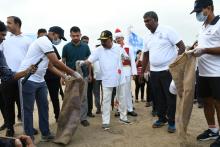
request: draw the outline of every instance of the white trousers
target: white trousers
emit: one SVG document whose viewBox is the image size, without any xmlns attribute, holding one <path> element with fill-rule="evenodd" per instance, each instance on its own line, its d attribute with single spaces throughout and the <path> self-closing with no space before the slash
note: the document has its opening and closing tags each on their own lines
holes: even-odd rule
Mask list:
<svg viewBox="0 0 220 147">
<path fill-rule="evenodd" d="M 113 87 L 103 87 L 103 100 L 102 104 L 103 104 L 102 120 L 102 124 L 110 124 L 110 116 L 111 106 L 111 102 Z M 118 92 L 118 96 L 119 106 L 118 108 L 120 113 L 120 119 L 125 120 L 127 120 L 127 107 L 125 98 L 124 94 L 125 84 L 121 84 L 123 85 L 118 86 L 116 90 Z"/>
<path fill-rule="evenodd" d="M 132 112 L 133 110 L 132 96 L 131 89 L 131 77 L 129 76 L 126 77 L 125 90 L 125 96 L 127 107 L 128 112 Z"/>
</svg>

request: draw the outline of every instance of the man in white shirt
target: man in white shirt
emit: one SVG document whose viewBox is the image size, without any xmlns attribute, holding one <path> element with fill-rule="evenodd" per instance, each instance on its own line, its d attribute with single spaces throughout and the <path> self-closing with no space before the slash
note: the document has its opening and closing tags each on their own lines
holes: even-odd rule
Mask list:
<svg viewBox="0 0 220 147">
<path fill-rule="evenodd" d="M 28 48 L 31 43 L 31 40 L 27 37 L 22 34 L 21 29 L 22 24 L 21 19 L 15 16 L 9 16 L 7 19 L 7 28 L 10 33 L 9 35 L 3 43 L 3 52 L 6 59 L 6 61 L 9 67 L 13 72 L 17 72 L 19 67 L 27 52 Z M 5 96 L 6 102 L 6 111 L 8 112 L 7 119 L 7 127 L 6 136 L 13 136 L 14 134 L 14 130 L 13 126 L 15 123 L 15 102 L 16 102 L 18 110 L 18 114 L 17 116 L 18 120 L 21 120 L 21 110 L 20 106 L 19 93 L 18 82 L 19 81 L 15 80 L 14 81 L 10 83 L 8 89 L 11 89 L 8 91 L 13 91 L 13 93 L 4 91 L 6 92 Z"/>
<path fill-rule="evenodd" d="M 150 61 L 150 71 L 151 81 L 153 93 L 155 97 L 156 107 L 158 114 L 159 119 L 153 123 L 153 128 L 158 128 L 163 126 L 168 120 L 168 132 L 172 133 L 176 130 L 175 126 L 175 122 L 176 98 L 172 96 L 169 91 L 169 87 L 172 79 L 168 66 L 177 58 L 177 52 L 176 45 L 179 49 L 179 54 L 183 53 L 185 49 L 185 46 L 183 42 L 180 38 L 178 34 L 172 28 L 158 24 L 158 17 L 156 13 L 152 11 L 144 13 L 144 22 L 146 27 L 150 30 L 150 32 L 145 41 L 145 46 L 143 50 L 144 54 L 143 55 L 143 65 L 141 77 L 142 79 L 147 65 Z"/>
<path fill-rule="evenodd" d="M 66 76 L 61 72 L 59 70 L 63 71 L 69 75 L 74 75 L 80 78 L 82 77 L 71 69 L 66 66 L 59 60 L 54 52 L 53 44 L 58 45 L 61 41 L 61 39 L 66 40 L 64 37 L 64 30 L 57 26 L 55 26 L 50 28 L 47 36 L 40 37 L 31 44 L 28 50 L 27 54 L 21 64 L 19 70 L 21 71 L 26 68 L 30 66 L 30 64 L 37 63 L 41 59 L 43 59 L 41 63 L 38 65 L 38 69 L 35 74 L 31 75 L 30 77 L 22 86 L 23 107 L 24 113 L 24 130 L 27 135 L 31 136 L 32 139 L 34 139 L 33 124 L 33 117 L 34 101 L 36 100 L 37 105 L 38 109 L 39 119 L 39 125 L 42 137 L 42 141 L 48 141 L 54 138 L 49 129 L 48 110 L 47 91 L 47 87 L 44 78 L 47 68 L 49 68 L 52 72 L 61 77 L 65 79 Z"/>
<path fill-rule="evenodd" d="M 127 106 L 128 112 L 127 114 L 133 116 L 137 116 L 137 114 L 133 109 L 132 97 L 131 88 L 131 82 L 132 76 L 137 75 L 137 70 L 135 61 L 134 50 L 129 46 L 124 43 L 124 37 L 122 33 L 119 29 L 116 29 L 115 33 L 115 37 L 116 43 L 118 43 L 125 51 L 129 56 L 131 58 L 128 60 L 123 61 L 122 66 L 123 64 L 123 71 L 125 75 L 126 80 L 125 89 L 125 98 L 127 102 Z"/>
<path fill-rule="evenodd" d="M 89 57 L 86 61 L 80 61 L 82 65 L 85 64 L 90 64 L 99 61 L 101 73 L 102 73 L 103 97 L 103 102 L 102 123 L 102 128 L 105 130 L 109 129 L 110 119 L 110 110 L 112 91 L 114 87 L 117 87 L 119 104 L 120 120 L 120 122 L 127 124 L 131 124 L 130 123 L 127 118 L 127 107 L 125 97 L 124 98 L 125 78 L 122 68 L 122 64 L 123 60 L 127 59 L 128 57 L 127 53 L 118 45 L 117 44 L 113 44 L 113 39 L 112 34 L 110 31 L 106 30 L 101 33 L 99 40 L 101 40 L 101 42 L 102 46 L 98 47 Z"/>
<path fill-rule="evenodd" d="M 203 98 L 204 104 L 204 112 L 208 125 L 208 129 L 199 135 L 198 134 L 197 140 L 203 141 L 213 139 L 217 139 L 209 147 L 219 147 L 220 145 L 219 129 L 215 123 L 215 110 L 217 115 L 219 126 L 220 124 L 220 89 L 219 91 L 220 83 L 220 16 L 215 16 L 214 11 L 214 6 L 212 0 L 196 0 L 194 6 L 194 10 L 190 13 L 196 12 L 196 16 L 197 20 L 203 24 L 198 36 L 198 45 L 193 51 L 194 55 L 198 58 L 198 67 L 199 71 L 198 86 L 198 93 L 199 97 Z"/>
</svg>

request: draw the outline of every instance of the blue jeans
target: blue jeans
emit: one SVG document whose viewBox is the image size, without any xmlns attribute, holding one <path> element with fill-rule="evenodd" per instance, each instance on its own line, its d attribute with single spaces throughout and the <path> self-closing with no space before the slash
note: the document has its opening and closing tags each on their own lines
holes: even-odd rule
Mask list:
<svg viewBox="0 0 220 147">
<path fill-rule="evenodd" d="M 47 87 L 45 82 L 39 83 L 34 82 L 30 81 L 28 81 L 23 85 L 22 86 L 23 105 L 23 111 L 24 129 L 25 133 L 30 136 L 33 137 L 34 133 L 33 126 L 33 117 L 34 103 L 36 98 L 37 107 L 38 107 L 39 122 L 39 126 L 41 133 L 44 136 L 48 136 L 46 135 L 50 134 L 48 116 L 48 108 L 47 91 Z"/>
</svg>

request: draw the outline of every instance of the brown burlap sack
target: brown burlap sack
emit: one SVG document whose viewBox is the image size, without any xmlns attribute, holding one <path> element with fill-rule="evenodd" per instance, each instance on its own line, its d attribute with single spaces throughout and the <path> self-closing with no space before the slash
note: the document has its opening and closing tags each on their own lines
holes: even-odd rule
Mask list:
<svg viewBox="0 0 220 147">
<path fill-rule="evenodd" d="M 83 95 L 84 83 L 83 79 L 80 80 L 73 77 L 70 78 L 70 79 L 66 81 L 66 85 L 64 97 L 61 111 L 59 115 L 59 117 L 57 125 L 57 130 L 56 137 L 54 141 L 54 143 L 64 144 L 64 145 L 68 144 L 71 140 L 72 137 L 76 130 L 79 123 L 80 117 L 80 111 L 81 103 Z"/>
<path fill-rule="evenodd" d="M 177 89 L 177 94 L 176 113 L 176 124 L 178 135 L 181 139 L 185 140 L 186 138 L 187 127 L 190 119 L 193 106 L 194 93 L 195 87 L 195 73 L 196 59 L 195 57 L 185 53 L 184 54 L 178 57 L 175 62 L 171 64 L 169 68 L 173 79 Z"/>
</svg>

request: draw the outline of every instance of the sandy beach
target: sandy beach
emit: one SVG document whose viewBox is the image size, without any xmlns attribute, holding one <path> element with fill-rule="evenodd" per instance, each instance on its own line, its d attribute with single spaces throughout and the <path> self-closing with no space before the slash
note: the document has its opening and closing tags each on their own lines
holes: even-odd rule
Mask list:
<svg viewBox="0 0 220 147">
<path fill-rule="evenodd" d="M 109 131 L 104 131 L 101 127 L 101 115 L 96 115 L 95 118 L 89 118 L 90 126 L 88 127 L 79 126 L 69 145 L 65 147 L 180 147 L 177 137 L 177 133 L 171 134 L 167 132 L 167 125 L 161 128 L 155 129 L 152 128 L 152 124 L 157 118 L 151 116 L 151 107 L 147 108 L 143 102 L 138 102 L 140 103 L 135 103 L 136 112 L 138 113 L 138 117 L 128 117 L 134 123 L 131 125 L 126 125 L 120 124 L 119 119 L 114 117 L 114 112 L 112 112 L 111 121 L 111 127 Z M 196 136 L 207 128 L 206 122 L 204 116 L 202 109 L 197 108 L 197 104 L 194 104 L 193 112 L 192 115 L 187 136 L 186 147 L 207 147 L 213 141 L 200 142 L 196 140 Z M 35 138 L 35 142 L 38 147 L 57 147 L 62 146 L 49 142 L 40 142 L 40 133 Z M 50 127 L 52 132 L 55 133 L 56 131 L 56 123 L 54 117 L 51 101 L 49 99 L 50 107 L 49 113 L 50 119 Z M 21 123 L 16 123 L 15 128 L 15 136 L 22 134 L 22 127 Z M 37 109 L 35 105 L 34 120 L 34 125 L 39 131 L 38 122 L 38 118 Z M 1 131 L 0 134 L 5 136 L 5 131 Z M 96 110 L 94 106 L 94 114 Z M 0 124 L 2 124 L 2 118 Z"/>
</svg>

